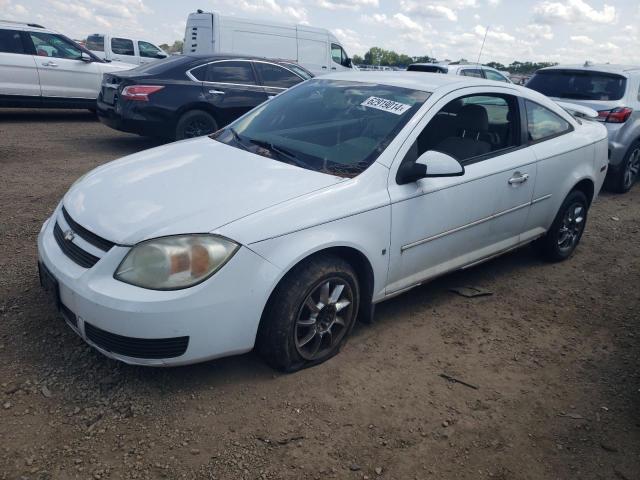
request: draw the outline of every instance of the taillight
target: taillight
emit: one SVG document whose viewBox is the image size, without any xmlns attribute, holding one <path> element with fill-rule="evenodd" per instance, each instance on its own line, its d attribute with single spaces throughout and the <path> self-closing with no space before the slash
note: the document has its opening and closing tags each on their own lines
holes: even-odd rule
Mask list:
<svg viewBox="0 0 640 480">
<path fill-rule="evenodd" d="M 127 86 L 122 90 L 121 97 L 122 98 L 133 101 L 149 101 L 149 95 L 150 95 L 164 88 L 163 86 L 141 85 L 134 85 L 130 86 Z"/>
<path fill-rule="evenodd" d="M 626 107 L 618 107 L 611 110 L 606 110 L 598 111 L 598 119 L 607 123 L 622 123 L 626 122 L 633 112 L 633 109 Z"/>
</svg>

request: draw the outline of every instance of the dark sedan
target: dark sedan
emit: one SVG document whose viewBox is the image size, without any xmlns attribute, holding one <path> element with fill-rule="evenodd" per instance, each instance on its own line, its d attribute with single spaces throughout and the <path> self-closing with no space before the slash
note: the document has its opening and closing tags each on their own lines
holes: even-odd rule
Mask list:
<svg viewBox="0 0 640 480">
<path fill-rule="evenodd" d="M 172 57 L 168 59 L 116 74 L 105 74 L 97 103 L 97 112 L 101 122 L 115 129 L 146 136 L 156 136 L 174 139 L 191 138 L 211 133 L 226 125 L 273 96 L 292 86 L 312 77 L 310 73 L 295 63 L 254 57 L 185 55 Z"/>
</svg>

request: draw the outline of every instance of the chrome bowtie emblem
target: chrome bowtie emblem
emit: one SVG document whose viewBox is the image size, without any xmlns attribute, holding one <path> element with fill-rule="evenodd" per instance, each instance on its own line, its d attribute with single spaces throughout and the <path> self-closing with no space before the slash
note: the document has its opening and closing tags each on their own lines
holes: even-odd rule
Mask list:
<svg viewBox="0 0 640 480">
<path fill-rule="evenodd" d="M 66 232 L 65 230 L 63 237 L 65 241 L 72 242 L 75 237 L 75 235 L 73 231 L 71 230 L 67 230 Z"/>
</svg>

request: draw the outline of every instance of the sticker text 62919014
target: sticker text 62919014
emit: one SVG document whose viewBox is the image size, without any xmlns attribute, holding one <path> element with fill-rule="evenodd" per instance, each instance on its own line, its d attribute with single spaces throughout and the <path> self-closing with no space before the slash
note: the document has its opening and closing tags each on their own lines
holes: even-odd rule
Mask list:
<svg viewBox="0 0 640 480">
<path fill-rule="evenodd" d="M 361 103 L 362 106 L 373 108 L 391 113 L 398 115 L 402 115 L 405 111 L 411 108 L 411 105 L 401 103 L 379 97 L 371 96 Z"/>
</svg>

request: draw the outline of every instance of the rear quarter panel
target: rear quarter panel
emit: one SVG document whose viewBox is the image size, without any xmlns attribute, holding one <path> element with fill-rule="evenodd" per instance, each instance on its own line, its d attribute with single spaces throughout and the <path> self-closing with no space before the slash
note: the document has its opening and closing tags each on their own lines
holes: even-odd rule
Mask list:
<svg viewBox="0 0 640 480">
<path fill-rule="evenodd" d="M 594 183 L 594 199 L 600 189 L 606 173 L 607 157 L 607 142 L 606 129 L 599 123 L 585 120 L 580 124 L 575 125 L 575 130 L 567 134 L 535 144 L 531 146 L 538 161 L 538 172 L 528 224 L 528 231 L 535 235 L 550 227 L 562 203 L 571 190 L 582 180 L 588 179 Z M 601 171 L 603 165 L 605 170 Z"/>
</svg>

